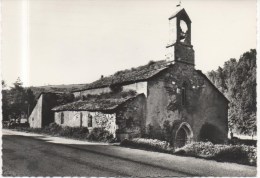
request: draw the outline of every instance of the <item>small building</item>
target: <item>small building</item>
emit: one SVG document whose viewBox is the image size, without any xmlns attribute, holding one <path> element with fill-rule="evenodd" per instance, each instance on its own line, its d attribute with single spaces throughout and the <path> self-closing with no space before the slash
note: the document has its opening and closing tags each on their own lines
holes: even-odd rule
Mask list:
<svg viewBox="0 0 260 178">
<path fill-rule="evenodd" d="M 146 99 L 144 94 L 136 94 L 136 92 L 130 91 L 129 92 L 113 93 L 104 94 L 96 95 L 89 95 L 83 100 L 81 100 L 63 105 L 52 108 L 55 114 L 55 123 L 56 123 L 62 126 L 79 127 L 88 127 L 89 131 L 97 127 L 104 127 L 112 134 L 120 139 L 127 137 L 127 138 L 140 137 L 144 133 L 145 129 L 144 121 L 145 115 L 144 117 L 146 106 Z"/>
<path fill-rule="evenodd" d="M 47 126 L 51 123 L 54 122 L 54 115 L 53 111 L 51 111 L 52 108 L 56 106 L 64 103 L 71 102 L 74 100 L 74 96 L 72 94 L 68 93 L 56 92 L 57 93 L 51 92 L 44 92 L 40 93 L 37 99 L 37 102 L 31 114 L 30 115 L 28 120 L 30 127 L 35 128 L 41 128 L 45 126 Z"/>
</svg>

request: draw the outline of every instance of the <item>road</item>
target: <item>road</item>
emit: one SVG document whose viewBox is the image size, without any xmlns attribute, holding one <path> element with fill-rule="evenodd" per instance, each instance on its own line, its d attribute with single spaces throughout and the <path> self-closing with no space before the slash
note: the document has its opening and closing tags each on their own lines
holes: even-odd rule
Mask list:
<svg viewBox="0 0 260 178">
<path fill-rule="evenodd" d="M 223 163 L 189 157 L 184 157 L 135 149 L 125 148 L 119 146 L 103 144 L 98 144 L 79 141 L 71 141 L 67 139 L 38 135 L 26 134 L 3 130 L 3 175 L 6 176 L 107 176 L 126 176 L 145 177 L 150 176 L 154 177 L 163 176 L 256 176 L 256 168 L 251 166 L 247 166 L 230 163 Z"/>
</svg>

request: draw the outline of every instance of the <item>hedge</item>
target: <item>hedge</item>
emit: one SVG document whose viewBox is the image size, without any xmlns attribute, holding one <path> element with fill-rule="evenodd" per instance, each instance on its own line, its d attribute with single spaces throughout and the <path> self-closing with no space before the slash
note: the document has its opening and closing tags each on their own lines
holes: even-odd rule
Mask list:
<svg viewBox="0 0 260 178">
<path fill-rule="evenodd" d="M 135 138 L 131 140 L 126 139 L 122 141 L 120 145 L 122 146 L 136 148 L 144 149 L 154 151 L 164 152 L 168 153 L 172 152 L 172 148 L 171 148 L 169 143 L 165 141 L 163 141 L 156 139 L 151 139 L 139 138 Z"/>
<path fill-rule="evenodd" d="M 112 134 L 108 131 L 103 128 L 94 128 L 90 133 L 87 127 L 67 127 L 69 126 L 62 127 L 59 125 L 55 123 L 51 123 L 49 126 L 42 128 L 17 127 L 15 128 L 16 130 L 30 132 L 44 134 L 55 136 L 60 136 L 64 137 L 77 139 L 82 140 L 94 141 L 105 142 L 110 142 L 114 141 L 114 138 Z"/>
<path fill-rule="evenodd" d="M 256 147 L 252 146 L 242 145 L 227 145 L 215 144 L 215 145 L 210 142 L 193 142 L 195 143 L 188 144 L 181 148 L 175 150 L 174 154 L 181 155 L 192 156 L 197 157 L 211 159 L 223 162 L 233 162 L 241 164 L 251 165 L 256 166 L 257 156 L 256 151 Z"/>
</svg>

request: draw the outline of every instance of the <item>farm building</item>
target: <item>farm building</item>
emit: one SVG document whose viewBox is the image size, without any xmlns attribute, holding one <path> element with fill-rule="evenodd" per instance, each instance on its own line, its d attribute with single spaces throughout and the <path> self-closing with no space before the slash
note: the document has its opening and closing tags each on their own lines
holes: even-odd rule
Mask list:
<svg viewBox="0 0 260 178">
<path fill-rule="evenodd" d="M 101 78 L 93 83 L 87 84 L 81 89 L 73 91 L 74 101 L 66 104 L 54 107 L 52 111 L 54 114 L 54 121 L 62 126 L 81 127 L 87 127 L 91 129 L 95 127 L 104 127 L 120 139 L 138 137 L 145 135 L 149 132 L 155 136 L 161 135 L 164 131 L 166 126 L 170 128 L 171 142 L 175 147 L 180 147 L 192 141 L 209 140 L 215 143 L 220 143 L 226 141 L 228 132 L 228 100 L 210 81 L 201 71 L 195 69 L 195 62 L 193 46 L 191 44 L 191 21 L 188 15 L 184 9 L 180 9 L 169 18 L 170 24 L 170 42 L 167 46 L 168 53 L 166 60 L 150 62 L 146 65 L 131 69 L 117 72 L 113 75 Z"/>
</svg>

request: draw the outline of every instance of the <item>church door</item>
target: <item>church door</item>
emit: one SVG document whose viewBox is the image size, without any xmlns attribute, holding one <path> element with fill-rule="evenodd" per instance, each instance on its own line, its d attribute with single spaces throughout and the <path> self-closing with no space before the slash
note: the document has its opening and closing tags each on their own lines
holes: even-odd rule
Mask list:
<svg viewBox="0 0 260 178">
<path fill-rule="evenodd" d="M 180 128 L 182 129 L 178 129 L 180 130 L 178 131 L 176 136 L 176 140 L 175 145 L 176 143 L 175 147 L 178 148 L 182 147 L 186 144 L 188 139 L 187 134 L 184 128 Z"/>
</svg>

